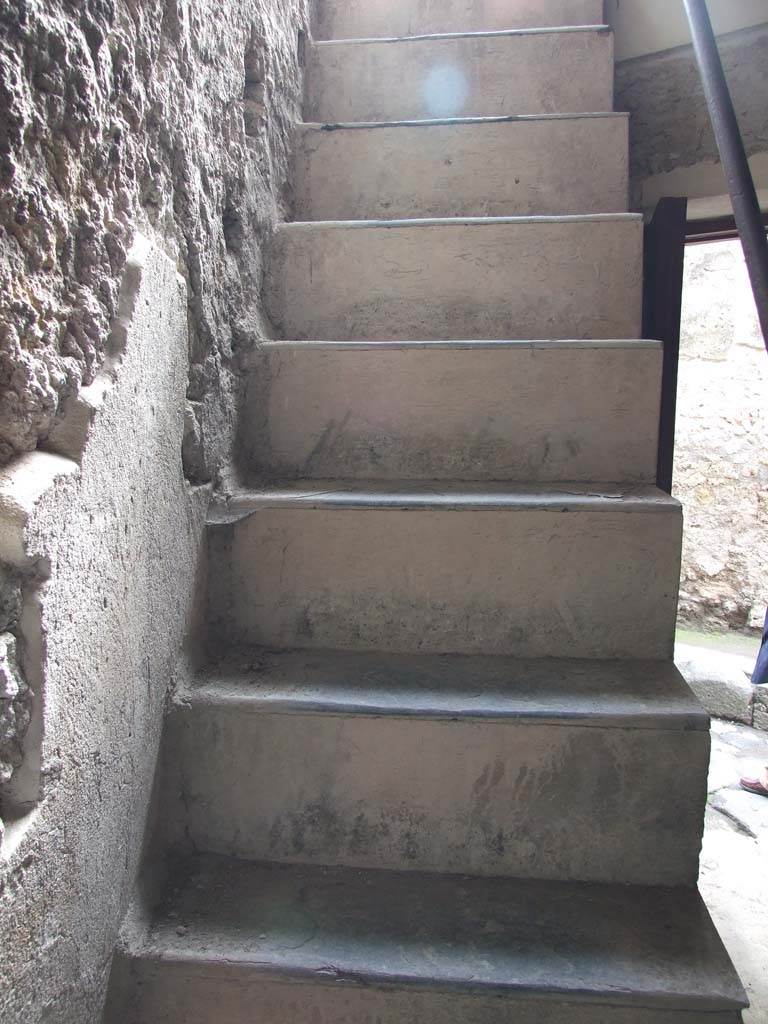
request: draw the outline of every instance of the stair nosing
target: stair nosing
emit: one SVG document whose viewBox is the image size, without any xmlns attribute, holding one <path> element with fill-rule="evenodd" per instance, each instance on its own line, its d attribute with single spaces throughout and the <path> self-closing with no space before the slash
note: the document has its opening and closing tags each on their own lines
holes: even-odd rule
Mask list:
<svg viewBox="0 0 768 1024">
<path fill-rule="evenodd" d="M 269 669 L 263 673 L 264 686 L 253 680 L 255 673 L 211 668 L 200 671 L 192 686 L 173 695 L 172 707 L 180 714 L 195 710 L 214 709 L 239 715 L 419 721 L 423 722 L 490 723 L 535 727 L 586 728 L 656 732 L 708 732 L 710 719 L 706 711 L 697 707 L 692 692 L 689 708 L 682 705 L 653 709 L 654 697 L 647 698 L 646 708 L 594 707 L 599 695 L 584 696 L 581 710 L 575 700 L 570 708 L 564 699 L 561 710 L 555 709 L 556 697 L 550 697 L 548 706 L 528 693 L 528 707 L 521 697 L 514 703 L 514 692 L 486 694 L 481 697 L 448 691 L 442 704 L 422 699 L 406 699 L 406 688 L 390 691 L 392 702 L 363 699 L 361 687 L 345 698 L 342 687 L 327 683 L 324 697 L 322 685 L 316 685 L 309 696 L 289 694 L 285 686 L 269 688 Z M 476 707 L 467 706 L 469 699 L 476 699 Z M 681 696 L 686 687 L 681 679 Z M 504 696 L 509 698 L 505 708 Z"/>
<path fill-rule="evenodd" d="M 716 999 L 701 995 L 699 991 L 674 994 L 644 992 L 637 997 L 632 989 L 614 989 L 604 992 L 587 989 L 570 989 L 553 985 L 545 989 L 532 984 L 457 980 L 381 972 L 371 968 L 364 971 L 347 971 L 329 966 L 327 971 L 309 966 L 305 967 L 266 963 L 245 957 L 206 955 L 202 953 L 160 950 L 150 947 L 137 950 L 121 950 L 121 955 L 130 961 L 182 966 L 197 966 L 211 969 L 220 967 L 236 973 L 279 984 L 312 983 L 323 985 L 350 984 L 363 988 L 373 985 L 382 989 L 441 992 L 477 996 L 504 996 L 513 999 L 547 1002 L 558 1001 L 567 1004 L 639 1009 L 717 1013 L 747 1009 L 750 1005 L 747 1000 Z"/>
<path fill-rule="evenodd" d="M 601 339 L 479 340 L 355 340 L 337 341 L 329 339 L 269 339 L 255 343 L 254 352 L 268 350 L 301 349 L 394 351 L 401 350 L 517 350 L 521 351 L 534 350 L 622 350 L 657 351 L 663 349 L 663 342 L 655 339 Z"/>
<path fill-rule="evenodd" d="M 525 487 L 511 482 L 490 483 L 402 481 L 291 480 L 244 488 L 214 499 L 209 509 L 207 526 L 229 526 L 263 510 L 286 509 L 327 509 L 370 511 L 442 511 L 446 512 L 487 511 L 526 512 L 530 511 L 581 512 L 607 512 L 681 515 L 680 502 L 651 484 L 628 485 L 546 484 Z"/>
<path fill-rule="evenodd" d="M 463 38 L 494 38 L 518 36 L 527 37 L 544 35 L 581 34 L 587 33 L 600 34 L 612 34 L 612 27 L 605 23 L 592 25 L 563 26 L 475 31 L 469 31 L 446 33 L 430 33 L 407 36 L 375 37 L 364 37 L 344 39 L 312 40 L 311 45 L 318 48 L 323 47 L 381 43 L 385 44 L 449 40 Z"/>
<path fill-rule="evenodd" d="M 462 226 L 467 227 L 486 227 L 508 225 L 529 226 L 547 224 L 611 223 L 622 222 L 643 224 L 643 215 L 634 213 L 607 213 L 601 214 L 535 215 L 479 217 L 461 217 L 347 220 L 290 221 L 279 222 L 275 230 L 278 232 L 286 230 L 337 230 L 394 229 L 428 227 Z"/>
<path fill-rule="evenodd" d="M 256 716 L 335 718 L 342 719 L 364 719 L 432 722 L 516 724 L 528 727 L 552 727 L 653 732 L 706 733 L 709 727 L 693 713 L 671 712 L 664 716 L 657 714 L 644 717 L 636 713 L 579 712 L 512 712 L 506 713 L 457 710 L 395 710 L 380 706 L 357 704 L 333 705 L 320 701 L 313 703 L 292 702 L 287 698 L 269 702 L 255 697 L 214 695 L 213 685 L 194 689 L 174 700 L 173 707 L 182 711 L 194 707 L 215 709 Z"/>
<path fill-rule="evenodd" d="M 628 121 L 630 116 L 629 112 L 600 111 L 595 112 L 544 114 L 526 114 L 493 116 L 420 119 L 385 121 L 335 122 L 297 122 L 296 126 L 297 130 L 330 133 L 346 130 L 389 128 L 449 127 L 467 125 L 486 125 L 573 121 L 587 119 L 596 120 L 619 119 Z"/>
</svg>

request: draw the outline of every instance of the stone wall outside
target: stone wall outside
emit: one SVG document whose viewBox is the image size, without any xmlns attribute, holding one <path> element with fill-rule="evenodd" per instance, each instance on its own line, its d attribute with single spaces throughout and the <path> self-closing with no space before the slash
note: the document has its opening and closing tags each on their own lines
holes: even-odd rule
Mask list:
<svg viewBox="0 0 768 1024">
<path fill-rule="evenodd" d="M 740 242 L 728 241 L 689 246 L 686 255 L 674 493 L 685 505 L 685 526 L 680 609 L 680 622 L 693 628 L 751 630 L 761 628 L 768 600 L 768 364 Z"/>
</svg>

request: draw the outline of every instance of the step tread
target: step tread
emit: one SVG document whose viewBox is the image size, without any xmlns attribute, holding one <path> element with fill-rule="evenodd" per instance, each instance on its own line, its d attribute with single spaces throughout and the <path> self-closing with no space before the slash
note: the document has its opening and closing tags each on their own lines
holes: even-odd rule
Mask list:
<svg viewBox="0 0 768 1024">
<path fill-rule="evenodd" d="M 687 731 L 708 731 L 710 720 L 672 662 L 644 661 L 597 662 L 574 659 L 518 659 L 506 657 L 446 655 L 400 655 L 338 651 L 277 651 L 257 648 L 239 651 L 204 667 L 191 690 L 179 695 L 177 702 L 182 705 L 229 707 L 239 713 L 308 714 L 462 720 L 515 720 L 531 724 Z"/>
<path fill-rule="evenodd" d="M 542 121 L 547 122 L 576 121 L 587 119 L 614 119 L 629 120 L 629 112 L 597 111 L 595 112 L 541 114 L 522 114 L 495 116 L 440 118 L 385 121 L 325 122 L 299 122 L 296 127 L 298 131 L 331 133 L 339 131 L 396 128 L 410 128 L 449 127 L 465 125 L 488 125 L 529 123 Z"/>
<path fill-rule="evenodd" d="M 584 1002 L 708 1011 L 744 1008 L 746 997 L 696 890 L 534 882 L 411 873 L 253 863 L 208 855 L 179 864 L 172 873 L 175 887 L 160 907 L 147 936 L 130 938 L 127 955 L 165 962 L 197 963 L 208 970 L 219 968 L 264 979 L 447 989 L 461 992 L 549 998 L 553 995 Z"/>
<path fill-rule="evenodd" d="M 208 525 L 231 524 L 263 509 L 306 507 L 330 509 L 444 511 L 507 511 L 558 510 L 563 512 L 584 511 L 619 511 L 625 513 L 680 513 L 680 502 L 650 484 L 639 485 L 567 483 L 519 484 L 511 482 L 441 482 L 373 480 L 335 481 L 313 479 L 290 481 L 237 491 L 213 501 L 208 512 Z"/>
<path fill-rule="evenodd" d="M 448 40 L 462 38 L 495 38 L 513 36 L 529 37 L 533 36 L 589 33 L 608 34 L 613 32 L 611 26 L 606 24 L 597 24 L 593 25 L 560 26 L 474 31 L 468 31 L 419 34 L 415 35 L 350 38 L 323 40 L 313 40 L 312 45 L 319 48 L 365 44 L 385 44 Z"/>
</svg>

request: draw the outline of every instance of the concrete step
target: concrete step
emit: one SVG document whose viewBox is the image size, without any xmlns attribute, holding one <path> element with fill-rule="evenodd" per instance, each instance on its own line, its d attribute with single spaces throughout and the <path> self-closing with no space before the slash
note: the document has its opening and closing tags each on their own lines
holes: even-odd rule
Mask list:
<svg viewBox="0 0 768 1024">
<path fill-rule="evenodd" d="M 416 119 L 605 111 L 613 110 L 613 37 L 607 26 L 418 36 L 406 38 L 315 42 L 308 47 L 305 83 L 305 120 L 310 122 L 391 121 Z"/>
<path fill-rule="evenodd" d="M 256 864 L 200 855 L 174 866 L 172 887 L 145 927 L 125 928 L 113 970 L 107 1024 L 251 1024 L 255 1021 L 301 1024 L 541 1024 L 738 1024 L 746 998 L 700 897 L 694 889 L 664 889 L 558 884 Z"/>
<path fill-rule="evenodd" d="M 559 480 L 653 482 L 656 471 L 662 348 L 659 342 L 628 341 L 456 342 L 269 342 L 253 354 L 238 444 L 244 475 L 251 479 L 331 478 L 555 481 Z"/>
<path fill-rule="evenodd" d="M 548 485 L 330 482 L 317 479 L 244 492 L 213 508 L 209 533 L 209 626 L 213 642 L 286 647 L 339 648 L 434 653 L 489 653 L 527 657 L 672 658 L 679 572 L 682 518 L 679 503 L 654 488 L 580 484 Z"/>
<path fill-rule="evenodd" d="M 248 858 L 367 867 L 641 884 L 695 884 L 702 833 L 709 751 L 708 718 L 670 662 L 602 662 L 315 651 L 276 652 L 252 649 L 210 667 L 191 691 L 180 694 L 166 725 L 163 817 L 172 845 L 189 842 L 196 849 Z"/>
<path fill-rule="evenodd" d="M 293 180 L 296 198 L 295 217 L 299 220 L 338 220 L 415 217 L 549 215 L 624 212 L 628 209 L 628 117 L 624 114 L 591 114 L 575 116 L 549 115 L 537 117 L 333 125 L 305 124 L 298 127 Z"/>
<path fill-rule="evenodd" d="M 641 330 L 643 225 L 641 216 L 613 214 L 582 217 L 499 218 L 298 223 L 280 225 L 272 236 L 265 287 L 265 302 L 279 336 L 290 339 L 378 340 L 404 339 L 435 340 L 469 339 L 638 338 Z"/>
<path fill-rule="evenodd" d="M 444 32 L 465 32 L 601 24 L 603 19 L 603 0 L 515 0 L 514 4 L 505 0 L 359 0 L 320 0 L 316 5 L 313 33 L 316 39 L 339 39 L 404 36 Z"/>
</svg>

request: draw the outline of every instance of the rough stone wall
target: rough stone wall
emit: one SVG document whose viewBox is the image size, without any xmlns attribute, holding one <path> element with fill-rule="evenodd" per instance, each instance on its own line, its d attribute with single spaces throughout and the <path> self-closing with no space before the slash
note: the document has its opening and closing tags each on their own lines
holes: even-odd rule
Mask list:
<svg viewBox="0 0 768 1024">
<path fill-rule="evenodd" d="M 643 183 L 654 176 L 675 170 L 718 162 L 718 153 L 692 48 L 688 46 L 619 63 L 616 69 L 616 110 L 630 111 L 630 171 L 634 206 L 640 207 Z M 767 24 L 722 37 L 719 41 L 724 66 L 749 156 L 768 151 L 768 28 Z"/>
<path fill-rule="evenodd" d="M 102 363 L 109 324 L 115 313 L 119 278 L 135 226 L 152 226 L 177 261 L 189 285 L 191 362 L 186 451 L 188 475 L 199 480 L 214 477 L 230 439 L 238 352 L 265 331 L 259 309 L 261 239 L 285 198 L 290 129 L 296 115 L 300 79 L 296 39 L 307 23 L 307 0 L 5 0 L 0 6 L 0 464 L 44 442 L 70 397 L 93 378 Z"/>
<path fill-rule="evenodd" d="M 730 240 L 687 247 L 675 470 L 675 493 L 685 506 L 685 532 L 681 586 L 680 618 L 684 624 L 711 629 L 761 628 L 768 597 L 768 365 L 740 244 Z"/>
</svg>

